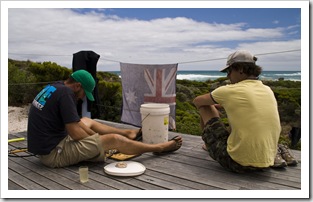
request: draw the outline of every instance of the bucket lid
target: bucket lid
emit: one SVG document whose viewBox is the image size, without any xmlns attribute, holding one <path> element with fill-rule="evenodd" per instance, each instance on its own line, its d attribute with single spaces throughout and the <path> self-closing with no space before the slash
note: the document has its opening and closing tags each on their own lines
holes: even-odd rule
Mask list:
<svg viewBox="0 0 313 202">
<path fill-rule="evenodd" d="M 132 161 L 119 161 L 121 162 L 117 162 L 111 163 L 105 166 L 104 169 L 105 173 L 116 176 L 135 176 L 140 175 L 144 173 L 146 169 L 144 165 L 140 163 Z"/>
</svg>

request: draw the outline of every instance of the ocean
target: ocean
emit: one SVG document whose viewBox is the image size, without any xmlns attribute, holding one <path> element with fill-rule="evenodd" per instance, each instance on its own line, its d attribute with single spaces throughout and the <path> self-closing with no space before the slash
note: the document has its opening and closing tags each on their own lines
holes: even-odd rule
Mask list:
<svg viewBox="0 0 313 202">
<path fill-rule="evenodd" d="M 214 80 L 222 77 L 226 77 L 226 73 L 222 73 L 218 71 L 178 71 L 177 74 L 177 79 L 181 80 L 186 79 L 186 80 L 205 81 L 211 79 L 209 80 Z M 277 80 L 281 78 L 284 78 L 284 80 L 301 81 L 301 71 L 263 71 L 260 76 L 259 75 L 260 80 Z"/>
<path fill-rule="evenodd" d="M 226 77 L 226 73 L 222 73 L 218 71 L 203 71 L 197 70 L 199 71 L 193 71 L 190 70 L 186 71 L 177 71 L 177 77 L 175 77 L 179 80 L 184 80 L 203 81 L 212 80 L 212 81 L 222 77 Z M 282 78 L 285 80 L 297 81 L 301 81 L 301 71 L 263 71 L 261 75 L 259 76 L 260 80 L 277 80 Z M 114 73 L 120 76 L 120 71 L 112 71 L 109 73 Z"/>
</svg>

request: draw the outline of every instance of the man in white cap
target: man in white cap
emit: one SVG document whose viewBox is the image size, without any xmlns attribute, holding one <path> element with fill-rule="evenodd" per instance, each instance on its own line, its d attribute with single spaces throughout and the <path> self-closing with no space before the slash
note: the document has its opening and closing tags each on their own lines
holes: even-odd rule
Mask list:
<svg viewBox="0 0 313 202">
<path fill-rule="evenodd" d="M 231 83 L 230 85 L 222 86 L 207 94 L 196 97 L 193 102 L 199 111 L 201 118 L 200 122 L 203 130 L 202 138 L 205 144 L 204 148 L 208 151 L 210 156 L 221 164 L 223 167 L 232 171 L 241 173 L 247 171 L 263 169 L 274 165 L 275 157 L 277 153 L 277 146 L 281 130 L 280 121 L 277 104 L 274 94 L 270 88 L 262 83 L 258 78 L 262 71 L 262 68 L 256 64 L 257 58 L 247 51 L 240 50 L 235 52 L 228 57 L 226 66 L 220 71 L 226 73 Z M 222 107 L 225 109 L 230 127 L 227 129 L 219 116 L 218 107 Z"/>
</svg>

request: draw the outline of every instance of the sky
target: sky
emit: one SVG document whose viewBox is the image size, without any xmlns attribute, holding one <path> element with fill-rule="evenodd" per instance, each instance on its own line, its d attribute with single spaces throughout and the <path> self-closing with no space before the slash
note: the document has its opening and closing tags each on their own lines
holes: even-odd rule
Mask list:
<svg viewBox="0 0 313 202">
<path fill-rule="evenodd" d="M 301 22 L 301 8 L 296 3 L 289 8 L 264 8 L 260 7 L 238 8 L 210 8 L 206 3 L 203 8 L 192 8 L 193 6 L 182 8 L 176 3 L 176 8 L 172 6 L 167 8 L 166 5 L 148 8 L 131 7 L 127 8 L 110 7 L 102 6 L 86 9 L 87 7 L 76 8 L 75 3 L 71 6 L 56 8 L 31 8 L 19 6 L 8 8 L 8 58 L 19 60 L 30 60 L 36 62 L 50 61 L 72 69 L 72 59 L 74 53 L 84 50 L 90 50 L 100 55 L 97 65 L 98 71 L 120 71 L 120 62 L 128 63 L 149 64 L 167 64 L 178 63 L 178 70 L 218 70 L 225 66 L 228 55 L 237 50 L 244 49 L 249 51 L 258 57 L 258 64 L 265 70 L 297 71 L 301 70 L 301 33 L 303 26 Z"/>
</svg>

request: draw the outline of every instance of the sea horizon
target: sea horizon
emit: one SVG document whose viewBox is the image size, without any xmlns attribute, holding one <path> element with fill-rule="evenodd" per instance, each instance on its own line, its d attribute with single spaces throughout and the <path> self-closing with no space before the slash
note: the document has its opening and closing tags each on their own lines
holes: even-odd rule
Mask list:
<svg viewBox="0 0 313 202">
<path fill-rule="evenodd" d="M 211 80 L 212 81 L 224 77 L 226 77 L 226 74 L 221 72 L 217 70 L 178 70 L 177 73 L 176 79 L 179 80 L 203 81 Z M 260 80 L 274 80 L 272 81 L 282 80 L 301 81 L 301 71 L 263 71 L 259 77 Z M 108 72 L 116 74 L 121 77 L 120 71 L 108 71 Z"/>
</svg>

